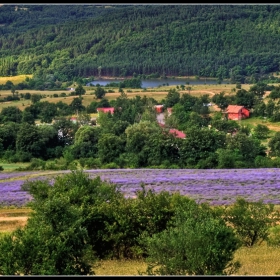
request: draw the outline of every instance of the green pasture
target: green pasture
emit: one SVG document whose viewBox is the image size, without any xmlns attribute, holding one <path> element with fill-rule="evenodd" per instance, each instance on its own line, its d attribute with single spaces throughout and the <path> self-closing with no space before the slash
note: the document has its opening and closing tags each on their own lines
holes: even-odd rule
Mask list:
<svg viewBox="0 0 280 280">
<path fill-rule="evenodd" d="M 0 161 L 0 166 L 2 166 L 4 170 L 2 171 L 7 172 L 11 172 L 16 170 L 17 168 L 22 167 L 22 168 L 27 166 L 30 163 L 9 163 Z M 0 172 L 1 174 L 1 170 Z"/>
</svg>

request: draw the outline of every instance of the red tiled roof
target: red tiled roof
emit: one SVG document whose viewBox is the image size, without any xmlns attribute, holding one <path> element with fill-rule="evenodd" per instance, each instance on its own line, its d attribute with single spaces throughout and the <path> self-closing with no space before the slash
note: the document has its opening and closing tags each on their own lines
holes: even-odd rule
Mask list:
<svg viewBox="0 0 280 280">
<path fill-rule="evenodd" d="M 176 129 L 169 129 L 169 133 L 173 134 L 175 137 L 180 138 L 186 138 L 186 134 L 183 132 Z M 163 127 L 164 128 L 165 126 L 166 125 L 158 122 L 159 126 Z"/>
<path fill-rule="evenodd" d="M 97 112 L 101 112 L 99 111 L 106 113 L 111 112 L 109 113 L 114 113 L 114 107 L 110 107 L 106 108 L 97 108 Z"/>
<path fill-rule="evenodd" d="M 234 105 L 228 105 L 227 109 L 226 110 L 227 113 L 239 113 L 242 108 L 244 108 L 244 106 Z"/>
<path fill-rule="evenodd" d="M 186 134 L 181 131 L 180 131 L 176 129 L 171 129 L 170 128 L 169 133 L 173 134 L 178 138 L 186 138 Z"/>
</svg>

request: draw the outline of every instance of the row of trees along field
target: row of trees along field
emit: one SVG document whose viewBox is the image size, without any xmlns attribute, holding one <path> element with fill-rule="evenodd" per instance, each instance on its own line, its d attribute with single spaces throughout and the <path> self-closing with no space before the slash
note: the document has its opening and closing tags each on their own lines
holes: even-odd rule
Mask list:
<svg viewBox="0 0 280 280">
<path fill-rule="evenodd" d="M 207 94 L 197 97 L 187 93 L 180 94 L 176 88 L 170 89 L 165 98 L 159 102 L 152 98 L 137 96 L 131 99 L 121 88 L 119 97 L 109 102 L 106 98 L 106 93 L 103 87 L 97 87 L 93 94 L 102 91 L 105 95 L 100 99 L 95 99 L 87 106 L 83 106 L 83 98 L 85 91 L 80 84 L 72 94 L 78 94 L 69 105 L 60 101 L 56 103 L 45 101 L 39 93 L 31 95 L 27 93 L 21 98 L 31 98 L 32 104 L 22 111 L 14 105 L 3 108 L 0 114 L 0 155 L 2 159 L 12 162 L 22 161 L 32 163 L 26 169 L 67 169 L 72 165 L 78 163 L 82 166 L 89 168 L 109 167 L 132 168 L 146 167 L 183 168 L 231 168 L 254 167 L 279 167 L 280 163 L 279 136 L 278 132 L 271 136 L 267 126 L 260 124 L 253 128 L 236 121 L 226 119 L 221 111 L 211 115 L 207 103 L 214 102 L 222 109 L 226 108 L 228 104 L 242 105 L 251 109 L 251 116 L 265 117 L 271 121 L 279 121 L 280 109 L 278 101 L 279 86 L 270 86 L 258 82 L 247 91 L 241 88 L 237 90 L 236 94 L 226 95 L 222 92 L 210 98 Z M 165 109 L 172 106 L 172 113 L 169 117 L 165 110 L 165 127 L 158 125 L 154 104 L 165 104 Z M 114 107 L 114 114 L 100 112 L 96 122 L 91 120 L 89 113 L 96 113 L 97 107 Z M 182 131 L 187 135 L 185 139 L 179 138 L 168 132 L 171 127 Z M 263 95 L 267 89 L 271 90 L 268 102 L 264 102 Z M 69 115 L 78 114 L 76 123 L 70 120 Z M 35 121 L 39 121 L 40 125 L 35 125 Z M 267 145 L 262 143 L 267 140 Z"/>
<path fill-rule="evenodd" d="M 0 10 L 0 76 L 23 74 L 53 74 L 61 81 L 73 80 L 74 77 L 84 77 L 101 75 L 106 76 L 131 76 L 135 73 L 144 75 L 157 74 L 161 76 L 195 75 L 200 76 L 215 77 L 220 80 L 230 78 L 234 83 L 247 81 L 256 82 L 261 77 L 270 73 L 279 71 L 280 50 L 279 23 L 279 5 L 273 5 L 90 5 L 1 5 Z"/>
<path fill-rule="evenodd" d="M 52 181 L 44 180 L 26 181 L 22 188 L 30 193 L 34 199 L 29 205 L 32 209 L 32 213 L 25 226 L 0 237 L 0 275 L 93 275 L 96 266 L 101 259 L 137 259 L 142 258 L 147 264 L 147 271 L 139 271 L 139 275 L 234 275 L 243 264 L 234 258 L 234 253 L 242 246 L 253 247 L 266 240 L 268 246 L 279 246 L 279 213 L 272 204 L 264 205 L 262 201 L 250 202 L 240 198 L 230 207 L 211 207 L 207 204 L 198 204 L 188 197 L 163 191 L 157 194 L 150 190 L 146 190 L 144 184 L 135 198 L 125 198 L 116 185 L 103 181 L 98 177 L 92 178 L 81 170 L 72 171 L 68 174 L 59 175 Z"/>
</svg>

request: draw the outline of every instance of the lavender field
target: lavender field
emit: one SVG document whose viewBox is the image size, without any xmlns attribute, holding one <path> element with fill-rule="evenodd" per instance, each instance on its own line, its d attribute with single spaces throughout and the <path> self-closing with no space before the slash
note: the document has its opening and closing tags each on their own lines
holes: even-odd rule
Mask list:
<svg viewBox="0 0 280 280">
<path fill-rule="evenodd" d="M 208 202 L 212 205 L 226 205 L 234 203 L 237 197 L 243 197 L 250 201 L 256 201 L 261 200 L 265 203 L 280 204 L 280 168 L 262 168 L 260 169 L 209 169 L 205 170 L 191 169 L 115 169 L 85 170 L 92 178 L 98 176 L 103 180 L 117 184 L 126 197 L 135 197 L 137 191 L 141 189 L 141 183 L 144 183 L 147 189 L 152 189 L 156 192 L 164 191 L 173 192 L 179 192 L 194 199 L 199 203 Z M 0 205 L 7 206 L 12 205 L 19 206 L 23 206 L 33 198 L 26 192 L 21 190 L 21 186 L 25 180 L 30 179 L 34 180 L 46 178 L 52 178 L 58 174 L 70 172 L 71 171 L 57 172 L 28 172 L 0 173 Z"/>
</svg>

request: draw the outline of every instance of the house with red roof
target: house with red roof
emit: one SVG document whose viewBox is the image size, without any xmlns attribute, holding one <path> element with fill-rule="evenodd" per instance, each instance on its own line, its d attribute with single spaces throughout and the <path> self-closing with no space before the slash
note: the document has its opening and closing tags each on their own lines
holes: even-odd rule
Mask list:
<svg viewBox="0 0 280 280">
<path fill-rule="evenodd" d="M 96 109 L 99 115 L 99 112 L 108 113 L 110 112 L 112 115 L 114 112 L 114 107 L 110 107 L 106 108 L 98 108 Z"/>
<path fill-rule="evenodd" d="M 186 138 L 186 134 L 183 132 L 176 129 L 169 129 L 169 133 L 173 134 L 174 136 L 178 138 L 182 138 L 184 139 Z M 165 128 L 165 124 L 158 122 L 159 126 L 162 126 L 160 127 Z"/>
<path fill-rule="evenodd" d="M 180 138 L 184 138 L 182 139 L 186 138 L 186 134 L 183 132 L 176 129 L 170 129 L 169 132 L 170 133 L 174 135 L 175 137 Z"/>
<path fill-rule="evenodd" d="M 250 114 L 249 110 L 244 107 L 245 106 L 233 105 L 229 105 L 226 110 L 225 112 L 229 120 L 239 120 L 243 119 L 248 118 Z"/>
<path fill-rule="evenodd" d="M 157 113 L 162 113 L 163 111 L 163 107 L 165 106 L 161 105 L 155 105 L 154 107 Z"/>
</svg>

